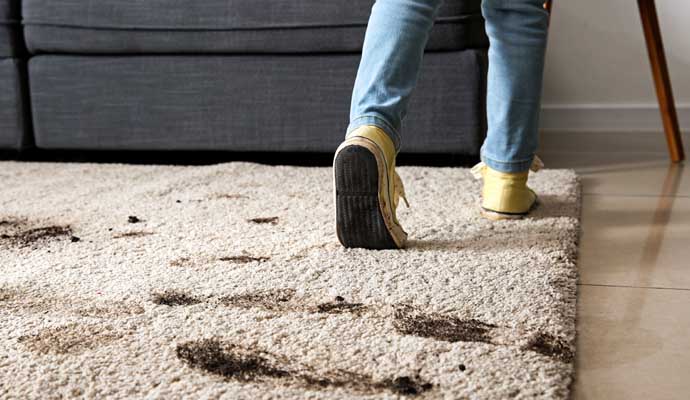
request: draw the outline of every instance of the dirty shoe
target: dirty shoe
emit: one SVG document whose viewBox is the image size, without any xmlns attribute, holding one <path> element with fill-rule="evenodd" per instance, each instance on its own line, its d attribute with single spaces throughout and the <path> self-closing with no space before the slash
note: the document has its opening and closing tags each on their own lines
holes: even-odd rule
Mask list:
<svg viewBox="0 0 690 400">
<path fill-rule="evenodd" d="M 483 216 L 492 220 L 519 219 L 525 216 L 538 204 L 537 195 L 527 185 L 529 171 L 514 173 L 506 173 L 494 170 L 482 162 L 472 168 L 472 173 L 476 179 L 483 179 L 481 210 Z M 536 155 L 530 169 L 535 172 L 542 168 L 543 164 Z"/>
<path fill-rule="evenodd" d="M 334 159 L 334 172 L 337 236 L 342 245 L 349 248 L 386 249 L 395 249 L 404 247 L 407 235 L 396 218 L 396 210 L 401 196 L 407 205 L 402 182 L 395 170 L 396 149 L 392 141 L 384 131 L 374 126 L 362 126 L 351 132 L 337 150 Z"/>
</svg>

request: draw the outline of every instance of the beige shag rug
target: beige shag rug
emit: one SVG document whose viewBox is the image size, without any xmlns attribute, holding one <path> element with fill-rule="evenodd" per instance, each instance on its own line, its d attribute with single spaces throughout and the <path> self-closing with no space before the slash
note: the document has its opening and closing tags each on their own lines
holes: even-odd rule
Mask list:
<svg viewBox="0 0 690 400">
<path fill-rule="evenodd" d="M 543 202 L 528 220 L 492 223 L 479 217 L 477 210 L 479 186 L 467 169 L 400 167 L 412 209 L 401 209 L 400 220 L 411 235 L 408 249 L 401 251 L 346 250 L 340 247 L 334 234 L 331 168 L 270 167 L 245 162 L 196 167 L 1 162 L 0 175 L 0 398 L 133 398 L 320 399 L 409 398 L 430 399 L 567 398 L 573 366 L 576 307 L 576 262 L 580 201 L 578 180 L 571 170 L 546 170 L 533 175 L 531 182 Z"/>
</svg>

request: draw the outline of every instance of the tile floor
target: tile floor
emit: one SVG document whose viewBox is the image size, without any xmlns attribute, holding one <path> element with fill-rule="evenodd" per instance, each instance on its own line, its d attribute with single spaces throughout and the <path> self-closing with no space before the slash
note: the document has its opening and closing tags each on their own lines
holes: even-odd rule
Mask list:
<svg viewBox="0 0 690 400">
<path fill-rule="evenodd" d="M 544 134 L 540 154 L 549 168 L 574 168 L 582 176 L 583 196 L 582 232 L 579 263 L 580 275 L 578 310 L 578 350 L 573 399 L 690 399 L 690 172 L 686 165 L 671 165 L 666 154 L 663 135 L 659 133 L 559 133 Z M 686 147 L 690 150 L 690 138 L 685 137 Z"/>
</svg>

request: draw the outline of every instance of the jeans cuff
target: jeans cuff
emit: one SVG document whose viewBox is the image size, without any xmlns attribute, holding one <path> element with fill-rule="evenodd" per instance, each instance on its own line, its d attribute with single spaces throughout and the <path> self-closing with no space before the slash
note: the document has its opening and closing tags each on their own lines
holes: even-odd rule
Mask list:
<svg viewBox="0 0 690 400">
<path fill-rule="evenodd" d="M 397 152 L 400 150 L 401 142 L 401 137 L 397 130 L 394 128 L 382 118 L 376 115 L 364 115 L 352 119 L 347 129 L 346 137 L 353 131 L 359 127 L 368 125 L 375 126 L 385 132 L 391 139 Z"/>
<path fill-rule="evenodd" d="M 486 165 L 492 169 L 500 172 L 509 173 L 513 173 L 524 172 L 529 170 L 531 166 L 533 161 L 533 157 L 526 159 L 514 161 L 501 161 L 488 157 L 483 153 L 481 155 L 481 159 Z"/>
</svg>

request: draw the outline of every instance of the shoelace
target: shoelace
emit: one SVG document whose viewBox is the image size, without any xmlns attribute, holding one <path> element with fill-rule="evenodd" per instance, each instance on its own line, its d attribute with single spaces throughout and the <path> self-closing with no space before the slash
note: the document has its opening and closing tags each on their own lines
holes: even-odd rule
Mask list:
<svg viewBox="0 0 690 400">
<path fill-rule="evenodd" d="M 402 198 L 406 205 L 406 207 L 410 208 L 410 205 L 406 197 L 404 186 L 402 181 L 396 170 L 394 173 L 394 205 L 396 209 L 399 203 L 399 199 Z"/>
<path fill-rule="evenodd" d="M 482 179 L 485 168 L 488 168 L 484 162 L 480 162 L 471 169 L 471 173 L 476 180 Z M 543 168 L 544 168 L 544 163 L 539 157 L 535 155 L 531 164 L 530 169 L 533 172 L 537 172 Z"/>
</svg>

